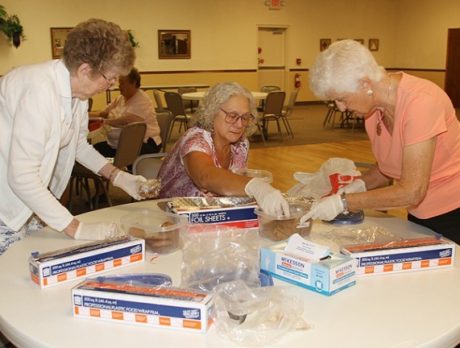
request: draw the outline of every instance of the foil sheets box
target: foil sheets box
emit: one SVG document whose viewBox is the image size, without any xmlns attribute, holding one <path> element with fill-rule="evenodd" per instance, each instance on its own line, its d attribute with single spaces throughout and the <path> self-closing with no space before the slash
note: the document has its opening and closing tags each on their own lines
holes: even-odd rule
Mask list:
<svg viewBox="0 0 460 348">
<path fill-rule="evenodd" d="M 72 289 L 72 295 L 73 313 L 75 317 L 88 318 L 149 327 L 164 328 L 205 333 L 212 323 L 210 316 L 212 305 L 212 295 L 197 290 L 183 289 L 171 287 L 148 287 L 135 285 L 115 283 L 101 283 L 96 280 L 87 279 Z"/>
<path fill-rule="evenodd" d="M 363 244 L 346 246 L 341 249 L 342 254 L 355 258 L 357 262 L 357 275 L 362 276 L 366 276 L 380 274 L 389 274 L 393 273 L 446 268 L 453 266 L 455 254 L 455 243 L 448 240 L 430 237 L 410 239 L 383 244 Z"/>
<path fill-rule="evenodd" d="M 129 237 L 111 239 L 89 243 L 69 248 L 43 253 L 33 253 L 29 260 L 29 266 L 31 278 L 34 282 L 42 288 L 44 288 L 90 275 L 121 268 L 126 266 L 144 261 L 145 257 L 145 241 L 142 239 L 136 239 Z"/>
<path fill-rule="evenodd" d="M 189 224 L 216 224 L 241 228 L 255 228 L 259 227 L 258 218 L 254 211 L 257 206 L 256 202 L 252 199 L 247 197 L 218 197 L 212 198 L 194 197 L 188 198 L 175 198 L 167 203 L 167 207 L 171 212 L 186 216 Z"/>
<path fill-rule="evenodd" d="M 261 271 L 274 277 L 287 282 L 313 291 L 328 296 L 332 295 L 356 284 L 355 269 L 356 269 L 355 260 L 348 256 L 334 254 L 326 259 L 317 261 L 313 261 L 289 255 L 284 252 L 285 242 L 266 248 L 261 248 L 260 253 L 260 259 Z"/>
</svg>

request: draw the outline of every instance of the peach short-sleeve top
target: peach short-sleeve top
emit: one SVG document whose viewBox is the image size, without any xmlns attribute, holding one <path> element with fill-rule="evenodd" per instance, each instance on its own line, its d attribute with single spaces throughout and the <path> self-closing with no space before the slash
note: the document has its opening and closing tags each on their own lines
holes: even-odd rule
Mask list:
<svg viewBox="0 0 460 348">
<path fill-rule="evenodd" d="M 423 219 L 429 218 L 443 214 L 460 207 L 460 125 L 455 113 L 452 103 L 444 91 L 432 82 L 403 73 L 398 87 L 393 134 L 389 134 L 386 128 L 378 125 L 382 117 L 381 113 L 377 112 L 367 119 L 365 126 L 371 142 L 374 155 L 383 174 L 396 180 L 400 179 L 402 171 L 403 150 L 405 146 L 422 142 L 436 137 L 436 145 L 427 194 L 423 201 L 417 206 L 409 208 L 409 212 L 416 217 Z M 376 131 L 381 127 L 381 132 Z"/>
</svg>

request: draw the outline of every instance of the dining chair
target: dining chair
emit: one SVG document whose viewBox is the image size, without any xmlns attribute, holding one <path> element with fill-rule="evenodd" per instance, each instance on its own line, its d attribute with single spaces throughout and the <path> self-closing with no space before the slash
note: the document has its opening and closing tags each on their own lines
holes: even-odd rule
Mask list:
<svg viewBox="0 0 460 348">
<path fill-rule="evenodd" d="M 262 113 L 262 128 L 265 133 L 265 138 L 268 138 L 268 127 L 270 122 L 272 121 L 276 122 L 278 131 L 278 135 L 280 135 L 281 139 L 284 140 L 280 125 L 280 121 L 284 104 L 285 96 L 286 96 L 285 92 L 281 91 L 275 91 L 273 92 L 269 92 L 265 101 L 265 107 Z"/>
<path fill-rule="evenodd" d="M 175 123 L 179 123 L 179 134 L 183 126 L 185 132 L 188 128 L 188 123 L 190 119 L 191 121 L 191 116 L 186 113 L 182 98 L 180 94 L 176 92 L 165 92 L 164 96 L 166 101 L 167 106 L 169 111 L 171 111 L 174 117 L 170 130 L 168 137 L 169 140 Z"/>
<path fill-rule="evenodd" d="M 79 163 L 75 162 L 69 185 L 69 200 L 68 207 L 70 211 L 72 207 L 72 203 L 73 186 L 80 186 L 85 192 L 87 196 L 89 205 L 91 210 L 98 209 L 99 202 L 99 198 L 101 194 L 105 197 L 109 206 L 113 206 L 109 194 L 109 182 L 99 175 L 94 173 Z M 113 159 L 113 165 L 123 170 L 132 165 L 140 153 L 146 130 L 146 124 L 142 122 L 134 122 L 122 128 L 115 157 Z M 95 190 L 95 195 L 91 198 L 89 179 L 93 179 Z"/>
<path fill-rule="evenodd" d="M 159 90 L 154 89 L 153 92 L 154 99 L 157 106 L 155 109 L 156 112 L 162 112 L 165 110 L 161 96 Z"/>
<path fill-rule="evenodd" d="M 185 102 L 185 111 L 190 113 L 194 113 L 194 111 L 198 106 L 198 101 L 194 100 L 188 100 L 186 101 Z M 197 88 L 193 87 L 179 87 L 178 89 L 178 93 L 181 95 L 187 93 L 197 92 Z"/>
<path fill-rule="evenodd" d="M 272 92 L 277 91 L 281 91 L 281 89 L 279 86 L 273 85 L 266 85 L 261 87 L 261 92 L 269 93 Z M 258 111 L 263 112 L 263 111 L 265 108 L 265 100 L 262 99 L 258 107 Z"/>
<path fill-rule="evenodd" d="M 351 125 L 354 130 L 354 117 L 353 113 L 347 110 L 343 111 L 340 111 L 336 104 L 334 100 L 326 101 L 327 111 L 323 123 L 323 127 L 329 126 L 334 129 L 336 122 L 336 115 L 340 112 L 339 124 L 339 128 L 343 128 L 347 127 Z"/>
<path fill-rule="evenodd" d="M 290 96 L 288 103 L 283 109 L 281 115 L 281 120 L 282 120 L 285 127 L 288 135 L 290 135 L 292 139 L 294 138 L 294 134 L 291 126 L 289 121 L 289 117 L 293 111 L 294 106 L 298 95 L 299 89 L 293 89 L 295 90 L 291 91 Z"/>
<path fill-rule="evenodd" d="M 166 148 L 168 143 L 170 140 L 169 138 L 173 120 L 174 120 L 174 116 L 171 111 L 167 110 L 162 111 L 164 112 L 160 112 L 156 114 L 158 124 L 160 128 L 160 136 L 162 140 L 162 145 L 160 151 L 162 152 L 166 152 Z"/>
<path fill-rule="evenodd" d="M 140 156 L 134 161 L 132 170 L 134 175 L 141 175 L 148 179 L 153 179 L 157 178 L 158 173 L 161 166 L 165 157 L 166 157 L 167 153 L 163 152 L 161 153 L 145 154 Z"/>
<path fill-rule="evenodd" d="M 335 122 L 336 113 L 340 112 L 340 111 L 333 100 L 328 100 L 330 101 L 325 101 L 327 108 L 326 114 L 324 119 L 323 122 L 323 127 L 325 127 L 329 125 L 334 128 Z"/>
</svg>

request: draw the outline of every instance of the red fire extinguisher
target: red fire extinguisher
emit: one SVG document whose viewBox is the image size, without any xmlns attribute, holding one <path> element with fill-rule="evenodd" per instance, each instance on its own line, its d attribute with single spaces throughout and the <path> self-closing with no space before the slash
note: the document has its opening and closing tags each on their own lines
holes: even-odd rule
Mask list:
<svg viewBox="0 0 460 348">
<path fill-rule="evenodd" d="M 294 82 L 295 88 L 300 88 L 301 86 L 301 75 L 298 73 L 296 73 L 294 77 Z"/>
</svg>

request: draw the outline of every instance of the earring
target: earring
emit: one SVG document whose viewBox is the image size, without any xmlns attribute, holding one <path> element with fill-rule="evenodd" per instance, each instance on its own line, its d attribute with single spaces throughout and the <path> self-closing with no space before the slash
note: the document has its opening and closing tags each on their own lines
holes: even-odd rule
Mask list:
<svg viewBox="0 0 460 348">
<path fill-rule="evenodd" d="M 374 90 L 368 89 L 370 90 L 366 90 L 368 91 L 366 92 L 368 96 L 372 96 L 374 92 L 372 91 Z"/>
</svg>

